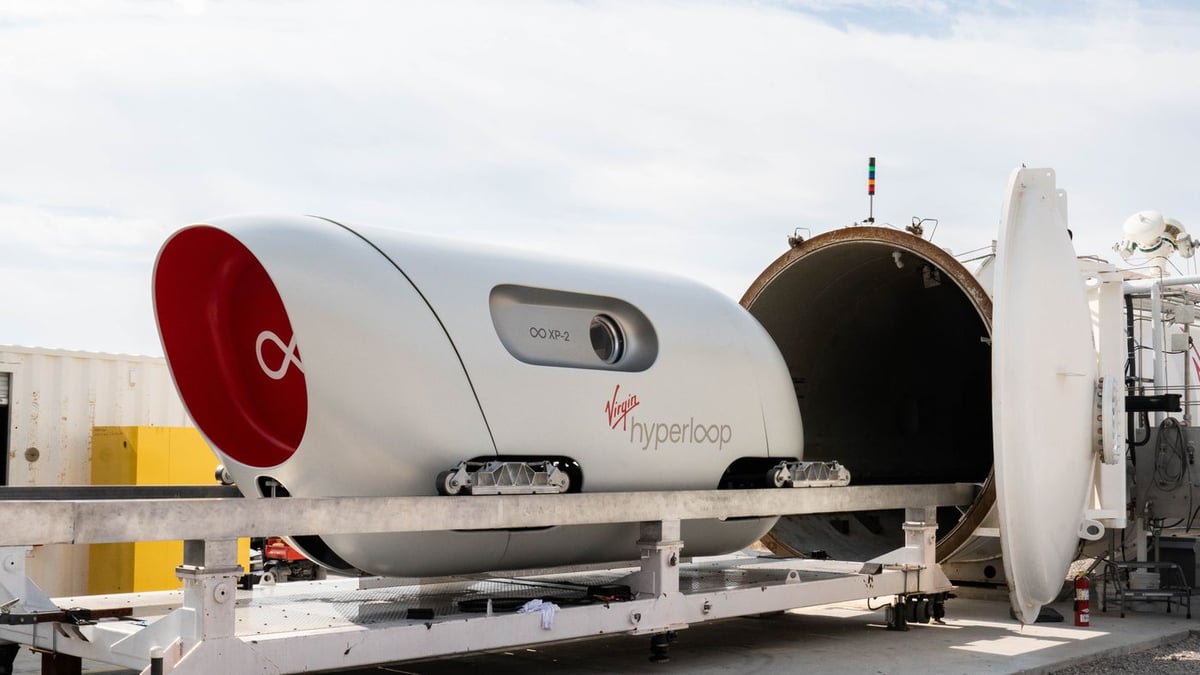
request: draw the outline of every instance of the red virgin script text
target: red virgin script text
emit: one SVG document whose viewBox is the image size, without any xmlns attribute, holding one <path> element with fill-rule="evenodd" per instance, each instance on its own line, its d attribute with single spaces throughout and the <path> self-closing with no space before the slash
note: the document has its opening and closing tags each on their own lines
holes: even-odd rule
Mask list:
<svg viewBox="0 0 1200 675">
<path fill-rule="evenodd" d="M 628 430 L 627 421 L 627 417 L 628 413 L 639 405 L 639 401 L 635 394 L 627 396 L 624 400 L 619 400 L 619 391 L 620 385 L 617 385 L 613 392 L 612 399 L 605 404 L 605 410 L 610 428 L 615 429 L 618 424 L 622 425 L 623 430 Z"/>
</svg>

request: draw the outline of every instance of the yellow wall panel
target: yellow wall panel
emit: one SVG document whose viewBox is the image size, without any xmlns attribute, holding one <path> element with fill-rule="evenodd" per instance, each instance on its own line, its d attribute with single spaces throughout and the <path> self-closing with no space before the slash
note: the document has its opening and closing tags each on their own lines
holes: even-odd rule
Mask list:
<svg viewBox="0 0 1200 675">
<path fill-rule="evenodd" d="M 107 485 L 126 484 L 149 485 L 210 485 L 216 482 L 214 475 L 219 461 L 194 427 L 97 427 L 93 429 L 92 460 L 92 483 Z M 182 541 L 91 545 L 88 587 L 92 594 L 178 589 L 182 584 L 175 575 L 175 568 L 182 563 Z M 239 562 L 244 570 L 249 568 L 249 539 L 241 538 L 238 547 Z"/>
</svg>

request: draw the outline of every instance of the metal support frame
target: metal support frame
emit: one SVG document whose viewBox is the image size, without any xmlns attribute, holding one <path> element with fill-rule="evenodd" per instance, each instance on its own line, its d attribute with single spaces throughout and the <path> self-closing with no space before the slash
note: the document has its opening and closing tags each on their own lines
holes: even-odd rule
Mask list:
<svg viewBox="0 0 1200 675">
<path fill-rule="evenodd" d="M 879 485 L 798 489 L 716 490 L 508 495 L 480 497 L 288 497 L 284 509 L 277 498 L 70 501 L 0 501 L 0 546 L 145 541 L 228 539 L 232 535 L 249 536 L 504 529 L 589 524 L 646 522 L 670 518 L 687 519 L 724 518 L 907 508 L 915 503 L 962 506 L 970 505 L 981 487 L 968 483 L 920 485 Z"/>
<path fill-rule="evenodd" d="M 1162 394 L 1166 385 L 1163 358 L 1164 347 L 1163 343 L 1162 290 L 1161 282 L 1151 286 L 1151 331 L 1154 357 L 1153 362 L 1154 394 Z M 1154 423 L 1156 427 L 1161 424 L 1164 417 L 1163 411 L 1156 411 L 1154 415 Z"/>
<path fill-rule="evenodd" d="M 58 611 L 57 607 L 47 595 L 26 575 L 26 559 L 32 550 L 32 546 L 8 546 L 0 548 L 0 616 L 11 616 L 16 605 L 20 605 L 19 609 L 28 613 Z"/>
<path fill-rule="evenodd" d="M 654 522 L 642 522 L 641 527 L 641 536 L 638 543 L 641 555 L 641 568 L 636 589 L 639 597 L 661 598 L 679 593 L 678 567 L 684 542 L 680 539 L 681 527 L 679 519 Z"/>
<path fill-rule="evenodd" d="M 195 635 L 198 639 L 230 637 L 234 635 L 234 619 L 232 611 L 225 611 L 231 608 L 235 598 L 238 579 L 244 572 L 237 562 L 237 539 L 205 541 L 188 540 L 184 542 L 184 562 L 176 570 L 176 576 L 184 582 L 184 606 L 198 610 Z"/>
<path fill-rule="evenodd" d="M 693 623 L 866 598 L 947 592 L 953 588 L 935 561 L 935 508 L 907 510 L 904 547 L 868 563 L 755 559 L 735 562 L 739 569 L 752 569 L 761 576 L 754 584 L 700 592 L 681 592 L 681 520 L 721 513 L 727 516 L 860 509 L 865 505 L 962 504 L 974 498 L 974 486 L 950 485 L 727 491 L 696 493 L 625 493 L 535 496 L 533 502 L 569 501 L 577 509 L 559 514 L 571 522 L 630 522 L 628 515 L 658 512 L 658 517 L 640 518 L 640 568 L 633 586 L 637 593 L 631 601 L 560 609 L 548 629 L 536 614 L 455 615 L 449 619 L 420 620 L 238 636 L 236 534 L 244 534 L 262 526 L 295 533 L 313 527 L 305 519 L 315 513 L 319 526 L 336 518 L 339 532 L 374 530 L 375 501 L 418 500 L 429 506 L 422 530 L 444 527 L 442 518 L 454 518 L 472 528 L 490 528 L 519 512 L 510 502 L 529 502 L 530 497 L 290 499 L 287 511 L 266 499 L 200 500 L 167 506 L 170 515 L 146 520 L 127 514 L 122 519 L 140 527 L 118 528 L 100 502 L 75 502 L 35 522 L 30 532 L 78 542 L 110 541 L 114 538 L 185 538 L 184 561 L 176 573 L 184 583 L 182 606 L 162 616 L 139 620 L 63 621 L 62 612 L 23 575 L 27 546 L 5 546 L 15 538 L 29 538 L 1 525 L 8 516 L 29 513 L 22 503 L 0 502 L 0 603 L 31 616 L 43 613 L 44 622 L 0 623 L 0 642 L 16 642 L 56 654 L 89 659 L 148 672 L 152 667 L 165 673 L 257 672 L 264 673 L 335 669 L 624 632 L 662 636 Z M 287 523 L 257 522 L 262 513 L 291 513 Z M 239 516 L 213 530 L 214 512 Z M 107 502 L 136 512 L 145 505 Z M 395 527 L 395 518 L 385 520 L 383 528 Z M 538 513 L 522 522 L 540 523 Z M 690 501 L 678 495 L 704 495 Z"/>
<path fill-rule="evenodd" d="M 1164 349 L 1162 319 L 1162 288 L 1200 284 L 1200 275 L 1123 282 L 1124 293 L 1128 295 L 1142 295 L 1149 292 L 1151 303 L 1151 328 L 1154 370 L 1153 381 L 1155 395 L 1162 393 L 1166 385 L 1163 358 Z M 1162 422 L 1165 413 L 1158 411 L 1153 418 L 1156 426 Z"/>
</svg>

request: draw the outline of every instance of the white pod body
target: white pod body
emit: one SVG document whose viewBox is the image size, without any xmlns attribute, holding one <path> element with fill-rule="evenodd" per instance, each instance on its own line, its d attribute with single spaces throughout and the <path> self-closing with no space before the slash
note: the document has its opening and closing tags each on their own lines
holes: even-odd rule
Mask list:
<svg viewBox="0 0 1200 675">
<path fill-rule="evenodd" d="M 658 274 L 577 263 L 413 236 L 391 230 L 344 226 L 319 218 L 245 217 L 184 228 L 163 245 L 155 270 L 155 306 L 165 352 L 184 404 L 247 497 L 262 497 L 276 481 L 293 497 L 434 495 L 436 475 L 466 459 L 562 457 L 577 462 L 582 491 L 714 489 L 735 459 L 802 456 L 801 419 L 789 373 L 771 337 L 737 303 L 702 285 Z M 298 538 L 299 546 L 326 566 L 390 575 L 422 576 L 636 558 L 636 523 L 510 531 L 324 535 Z M 772 527 L 774 518 L 731 521 L 684 521 L 686 555 L 714 554 L 745 547 Z"/>
</svg>

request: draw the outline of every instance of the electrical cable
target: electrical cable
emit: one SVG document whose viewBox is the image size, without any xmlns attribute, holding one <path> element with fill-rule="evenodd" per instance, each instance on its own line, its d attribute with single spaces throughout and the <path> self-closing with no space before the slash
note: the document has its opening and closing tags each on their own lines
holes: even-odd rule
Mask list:
<svg viewBox="0 0 1200 675">
<path fill-rule="evenodd" d="M 1190 474 L 1187 452 L 1187 444 L 1181 425 L 1176 418 L 1168 416 L 1159 424 L 1155 447 L 1154 481 L 1161 490 L 1168 492 L 1178 489 L 1183 483 L 1185 476 Z"/>
<path fill-rule="evenodd" d="M 1171 529 L 1176 527 L 1179 525 L 1184 523 L 1184 518 L 1179 518 L 1169 524 L 1165 523 L 1165 518 L 1157 518 L 1150 521 L 1152 524 L 1152 528 L 1163 530 L 1164 529 Z"/>
<path fill-rule="evenodd" d="M 993 248 L 991 245 L 987 245 L 955 254 L 954 257 L 960 259 L 966 256 L 973 255 L 984 251 L 988 251 L 987 255 L 980 257 L 989 257 L 994 254 Z M 960 260 L 960 262 L 970 262 L 966 261 Z"/>
<path fill-rule="evenodd" d="M 586 589 L 590 586 L 588 584 L 566 581 L 543 581 L 531 579 L 503 579 L 484 577 L 478 577 L 482 580 L 488 581 L 499 584 L 513 586 L 522 586 L 538 588 L 546 588 L 564 590 Z"/>
<path fill-rule="evenodd" d="M 1131 427 L 1132 430 L 1129 435 L 1128 441 L 1132 448 L 1140 447 L 1148 443 L 1153 434 L 1150 428 L 1148 412 L 1141 412 L 1140 415 L 1142 423 L 1142 427 L 1146 429 L 1146 437 L 1140 441 L 1135 441 L 1136 432 L 1136 428 Z M 1131 453 L 1134 466 L 1136 466 L 1136 453 Z M 1139 413 L 1129 413 L 1131 416 Z"/>
<path fill-rule="evenodd" d="M 1190 516 L 1187 521 L 1185 528 L 1185 532 L 1190 531 L 1191 526 L 1198 513 L 1200 513 L 1200 505 L 1194 510 L 1192 511 Z"/>
<path fill-rule="evenodd" d="M 1189 359 L 1196 370 L 1198 381 L 1200 384 L 1200 349 L 1197 348 L 1194 342 L 1189 340 L 1191 351 L 1195 354 L 1195 358 Z"/>
<path fill-rule="evenodd" d="M 884 604 L 877 607 L 871 607 L 871 598 L 867 598 L 866 601 L 867 606 L 870 611 L 877 611 L 884 608 L 890 606 L 890 603 Z"/>
<path fill-rule="evenodd" d="M 1189 463 L 1188 474 L 1188 510 L 1194 514 L 1193 507 L 1194 483 L 1191 476 L 1190 465 Z M 1190 517 L 1189 519 L 1187 527 L 1190 527 Z"/>
<path fill-rule="evenodd" d="M 1173 351 L 1171 350 L 1162 350 L 1161 354 L 1162 353 L 1171 355 L 1184 354 L 1189 350 L 1184 349 L 1184 350 Z M 1134 349 L 1153 351 L 1153 347 L 1140 345 L 1136 345 Z"/>
<path fill-rule="evenodd" d="M 1135 320 L 1133 300 L 1131 295 L 1124 295 L 1126 327 L 1126 381 L 1127 395 L 1134 395 L 1136 391 L 1138 372 L 1135 329 Z M 1128 455 L 1135 469 L 1137 462 L 1137 448 L 1147 443 L 1151 436 L 1148 426 L 1148 418 L 1143 413 L 1143 425 L 1146 429 L 1146 437 L 1140 441 L 1136 440 L 1136 416 L 1134 412 L 1127 411 L 1127 430 Z"/>
</svg>

